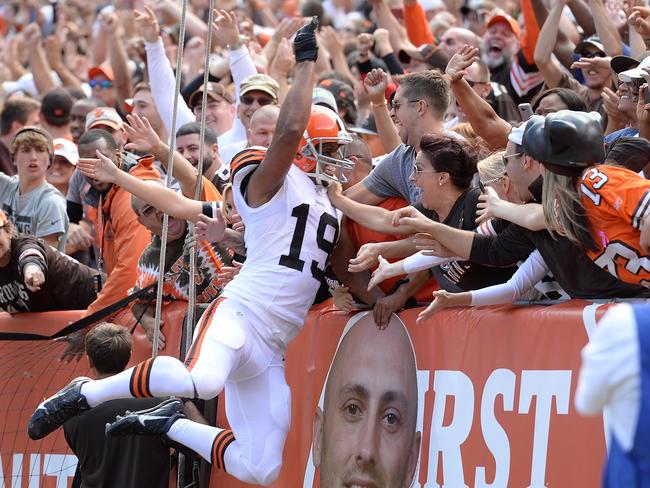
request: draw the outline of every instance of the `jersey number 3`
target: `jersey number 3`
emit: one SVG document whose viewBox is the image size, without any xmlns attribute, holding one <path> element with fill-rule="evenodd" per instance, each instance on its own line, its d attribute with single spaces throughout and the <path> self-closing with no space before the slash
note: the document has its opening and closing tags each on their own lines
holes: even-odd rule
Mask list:
<svg viewBox="0 0 650 488">
<path fill-rule="evenodd" d="M 297 219 L 296 226 L 292 238 L 288 255 L 281 255 L 279 264 L 301 272 L 303 271 L 305 263 L 300 257 L 302 250 L 310 207 L 310 205 L 305 203 L 297 206 L 293 208 L 291 215 Z M 328 256 L 333 250 L 338 239 L 339 227 L 338 220 L 333 216 L 327 213 L 323 213 L 320 218 L 316 235 L 316 241 L 318 248 L 324 252 Z M 313 277 L 320 280 L 324 272 L 324 269 L 319 268 L 317 260 L 312 260 L 311 267 L 311 272 Z M 329 241 L 325 236 L 328 227 L 332 227 L 334 230 L 333 240 Z"/>
</svg>

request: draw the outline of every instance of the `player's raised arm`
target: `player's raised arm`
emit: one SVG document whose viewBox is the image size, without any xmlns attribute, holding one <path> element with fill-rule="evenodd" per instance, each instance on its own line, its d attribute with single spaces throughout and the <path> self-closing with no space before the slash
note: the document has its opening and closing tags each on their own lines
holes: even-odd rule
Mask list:
<svg viewBox="0 0 650 488">
<path fill-rule="evenodd" d="M 262 163 L 253 173 L 247 187 L 246 196 L 248 203 L 251 207 L 258 207 L 270 200 L 281 187 L 295 157 L 298 147 L 307 125 L 311 111 L 311 107 L 315 62 L 318 56 L 318 47 L 315 33 L 318 23 L 315 16 L 310 23 L 299 30 L 294 38 L 294 52 L 297 63 L 293 83 L 284 100 L 277 123 L 274 137 Z"/>
</svg>

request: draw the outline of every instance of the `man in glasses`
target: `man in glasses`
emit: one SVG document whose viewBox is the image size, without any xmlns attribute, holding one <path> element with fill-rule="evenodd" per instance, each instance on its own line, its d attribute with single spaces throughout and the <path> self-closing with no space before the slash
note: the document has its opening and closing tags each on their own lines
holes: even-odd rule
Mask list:
<svg viewBox="0 0 650 488">
<path fill-rule="evenodd" d="M 126 114 L 122 103 L 120 103 L 120 97 L 117 89 L 115 85 L 115 76 L 110 66 L 94 66 L 89 69 L 88 74 L 88 82 L 92 91 L 92 97 L 101 100 L 103 105 L 109 107 L 114 107 L 123 119 Z"/>
<path fill-rule="evenodd" d="M 237 109 L 237 114 L 244 126 L 248 129 L 250 125 L 250 121 L 256 110 L 263 106 L 272 104 L 278 106 L 279 96 L 279 85 L 274 79 L 267 75 L 263 74 L 255 74 L 246 78 L 241 85 Z"/>
<path fill-rule="evenodd" d="M 280 88 L 278 84 L 274 79 L 267 75 L 258 73 L 247 77 L 242 81 L 239 92 L 239 99 L 237 100 L 236 119 L 232 130 L 235 131 L 238 125 L 243 125 L 245 130 L 241 136 L 237 133 L 233 134 L 232 142 L 227 145 L 222 145 L 220 140 L 219 150 L 223 164 L 229 164 L 233 156 L 246 147 L 248 143 L 247 139 L 247 134 L 250 127 L 253 115 L 259 108 L 270 105 L 279 105 L 279 92 Z"/>
</svg>

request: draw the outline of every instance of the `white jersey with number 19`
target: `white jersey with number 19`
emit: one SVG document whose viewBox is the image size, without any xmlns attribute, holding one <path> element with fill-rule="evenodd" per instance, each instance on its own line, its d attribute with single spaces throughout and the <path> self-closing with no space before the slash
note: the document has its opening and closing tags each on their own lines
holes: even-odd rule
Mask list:
<svg viewBox="0 0 650 488">
<path fill-rule="evenodd" d="M 224 289 L 222 296 L 240 301 L 254 312 L 264 323 L 256 327 L 266 341 L 283 349 L 299 331 L 318 290 L 328 258 L 335 246 L 339 235 L 340 216 L 329 200 L 326 188 L 317 185 L 300 169 L 292 165 L 280 190 L 266 203 L 256 208 L 250 207 L 245 200 L 246 186 L 259 161 L 254 161 L 235 168 L 232 175 L 234 202 L 245 226 L 246 260 L 239 273 Z"/>
</svg>

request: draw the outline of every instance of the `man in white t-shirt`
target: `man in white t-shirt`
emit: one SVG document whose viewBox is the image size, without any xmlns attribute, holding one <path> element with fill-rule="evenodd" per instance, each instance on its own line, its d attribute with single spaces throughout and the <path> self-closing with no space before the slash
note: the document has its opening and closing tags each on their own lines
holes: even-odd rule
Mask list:
<svg viewBox="0 0 650 488">
<path fill-rule="evenodd" d="M 57 189 L 46 181 L 46 173 L 54 158 L 53 141 L 47 132 L 37 127 L 25 127 L 17 132 L 12 141 L 10 148 L 12 159 L 17 169 L 17 175 L 10 177 L 0 172 L 0 203 L 2 209 L 13 222 L 17 232 L 36 236 L 42 239 L 48 244 L 62 251 L 65 247 L 65 236 L 68 226 L 65 198 Z"/>
</svg>

